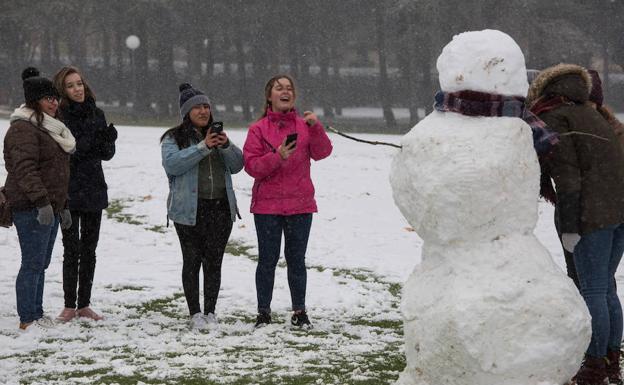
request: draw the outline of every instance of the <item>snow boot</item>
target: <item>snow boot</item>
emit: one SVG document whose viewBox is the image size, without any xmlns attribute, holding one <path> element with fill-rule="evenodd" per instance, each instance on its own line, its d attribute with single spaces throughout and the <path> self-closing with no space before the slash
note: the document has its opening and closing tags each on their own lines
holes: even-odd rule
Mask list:
<svg viewBox="0 0 624 385">
<path fill-rule="evenodd" d="M 606 371 L 609 379 L 609 383 L 615 385 L 623 385 L 624 383 L 622 379 L 621 371 L 620 366 L 620 357 L 621 353 L 620 350 L 607 350 L 607 358 L 608 362 L 606 367 Z"/>
<path fill-rule="evenodd" d="M 68 322 L 70 321 L 77 316 L 76 310 L 73 308 L 69 308 L 65 307 L 57 317 L 56 320 L 60 322 Z"/>
<path fill-rule="evenodd" d="M 607 361 L 605 357 L 597 357 L 585 356 L 583 361 L 579 370 L 573 379 L 573 383 L 579 385 L 608 385 L 608 378 L 606 368 Z"/>
<path fill-rule="evenodd" d="M 80 317 L 92 319 L 96 321 L 103 320 L 104 317 L 98 314 L 94 311 L 88 306 L 77 310 L 77 315 Z"/>
</svg>

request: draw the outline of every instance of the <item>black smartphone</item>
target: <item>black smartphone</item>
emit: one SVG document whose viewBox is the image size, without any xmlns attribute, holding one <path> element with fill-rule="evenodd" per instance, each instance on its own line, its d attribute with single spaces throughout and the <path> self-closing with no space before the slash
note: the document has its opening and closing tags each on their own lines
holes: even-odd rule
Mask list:
<svg viewBox="0 0 624 385">
<path fill-rule="evenodd" d="M 287 134 L 285 145 L 288 146 L 291 142 L 296 141 L 298 133 L 293 133 L 288 135 Z M 296 144 L 295 145 L 296 147 Z"/>
<path fill-rule="evenodd" d="M 211 128 L 211 132 L 217 134 L 221 133 L 223 130 L 223 122 L 219 121 L 216 121 L 212 123 L 210 127 Z"/>
</svg>

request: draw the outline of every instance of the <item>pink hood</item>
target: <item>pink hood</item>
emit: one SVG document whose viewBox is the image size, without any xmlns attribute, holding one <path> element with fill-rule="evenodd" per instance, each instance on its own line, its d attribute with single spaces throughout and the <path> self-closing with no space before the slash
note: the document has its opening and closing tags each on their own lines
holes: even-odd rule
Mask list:
<svg viewBox="0 0 624 385">
<path fill-rule="evenodd" d="M 269 110 L 266 117 L 254 123 L 249 129 L 243 149 L 244 166 L 247 173 L 255 179 L 252 193 L 251 212 L 257 214 L 290 215 L 317 212 L 317 208 L 314 196 L 314 187 L 310 177 L 310 159 L 319 160 L 331 155 L 332 145 L 322 125 L 318 122 L 313 126 L 308 126 L 295 110 L 285 113 L 278 113 Z M 297 148 L 288 159 L 282 160 L 277 150 L 287 135 L 297 132 Z"/>
</svg>

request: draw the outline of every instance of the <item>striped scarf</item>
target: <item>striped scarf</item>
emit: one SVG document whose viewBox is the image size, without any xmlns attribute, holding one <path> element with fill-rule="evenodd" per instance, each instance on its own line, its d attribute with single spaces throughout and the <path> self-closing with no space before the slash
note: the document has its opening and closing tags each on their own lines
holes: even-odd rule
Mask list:
<svg viewBox="0 0 624 385">
<path fill-rule="evenodd" d="M 450 93 L 440 91 L 435 94 L 435 101 L 434 108 L 439 111 L 444 112 L 453 112 L 468 116 L 499 117 L 516 117 L 525 121 L 532 129 L 534 147 L 538 156 L 541 157 L 549 155 L 559 140 L 558 134 L 548 129 L 545 123 L 529 110 L 525 105 L 525 98 L 513 96 L 506 96 L 473 91 L 462 91 Z"/>
</svg>

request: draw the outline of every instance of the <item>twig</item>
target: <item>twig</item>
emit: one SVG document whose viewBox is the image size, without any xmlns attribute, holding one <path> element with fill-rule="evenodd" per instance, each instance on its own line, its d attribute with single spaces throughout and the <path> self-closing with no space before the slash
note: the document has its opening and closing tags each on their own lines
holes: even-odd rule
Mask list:
<svg viewBox="0 0 624 385">
<path fill-rule="evenodd" d="M 589 136 L 606 141 L 609 141 L 609 139 L 596 135 L 588 133 L 586 133 L 575 131 L 569 131 L 571 132 L 563 133 L 559 134 L 559 136 L 578 135 L 584 135 Z"/>
<path fill-rule="evenodd" d="M 402 146 L 396 144 L 385 142 L 376 141 L 372 141 L 356 138 L 352 136 L 343 133 L 339 131 L 331 126 L 327 126 L 327 129 L 339 135 L 352 140 L 373 145 L 382 145 L 391 146 L 397 148 L 402 148 Z"/>
</svg>

